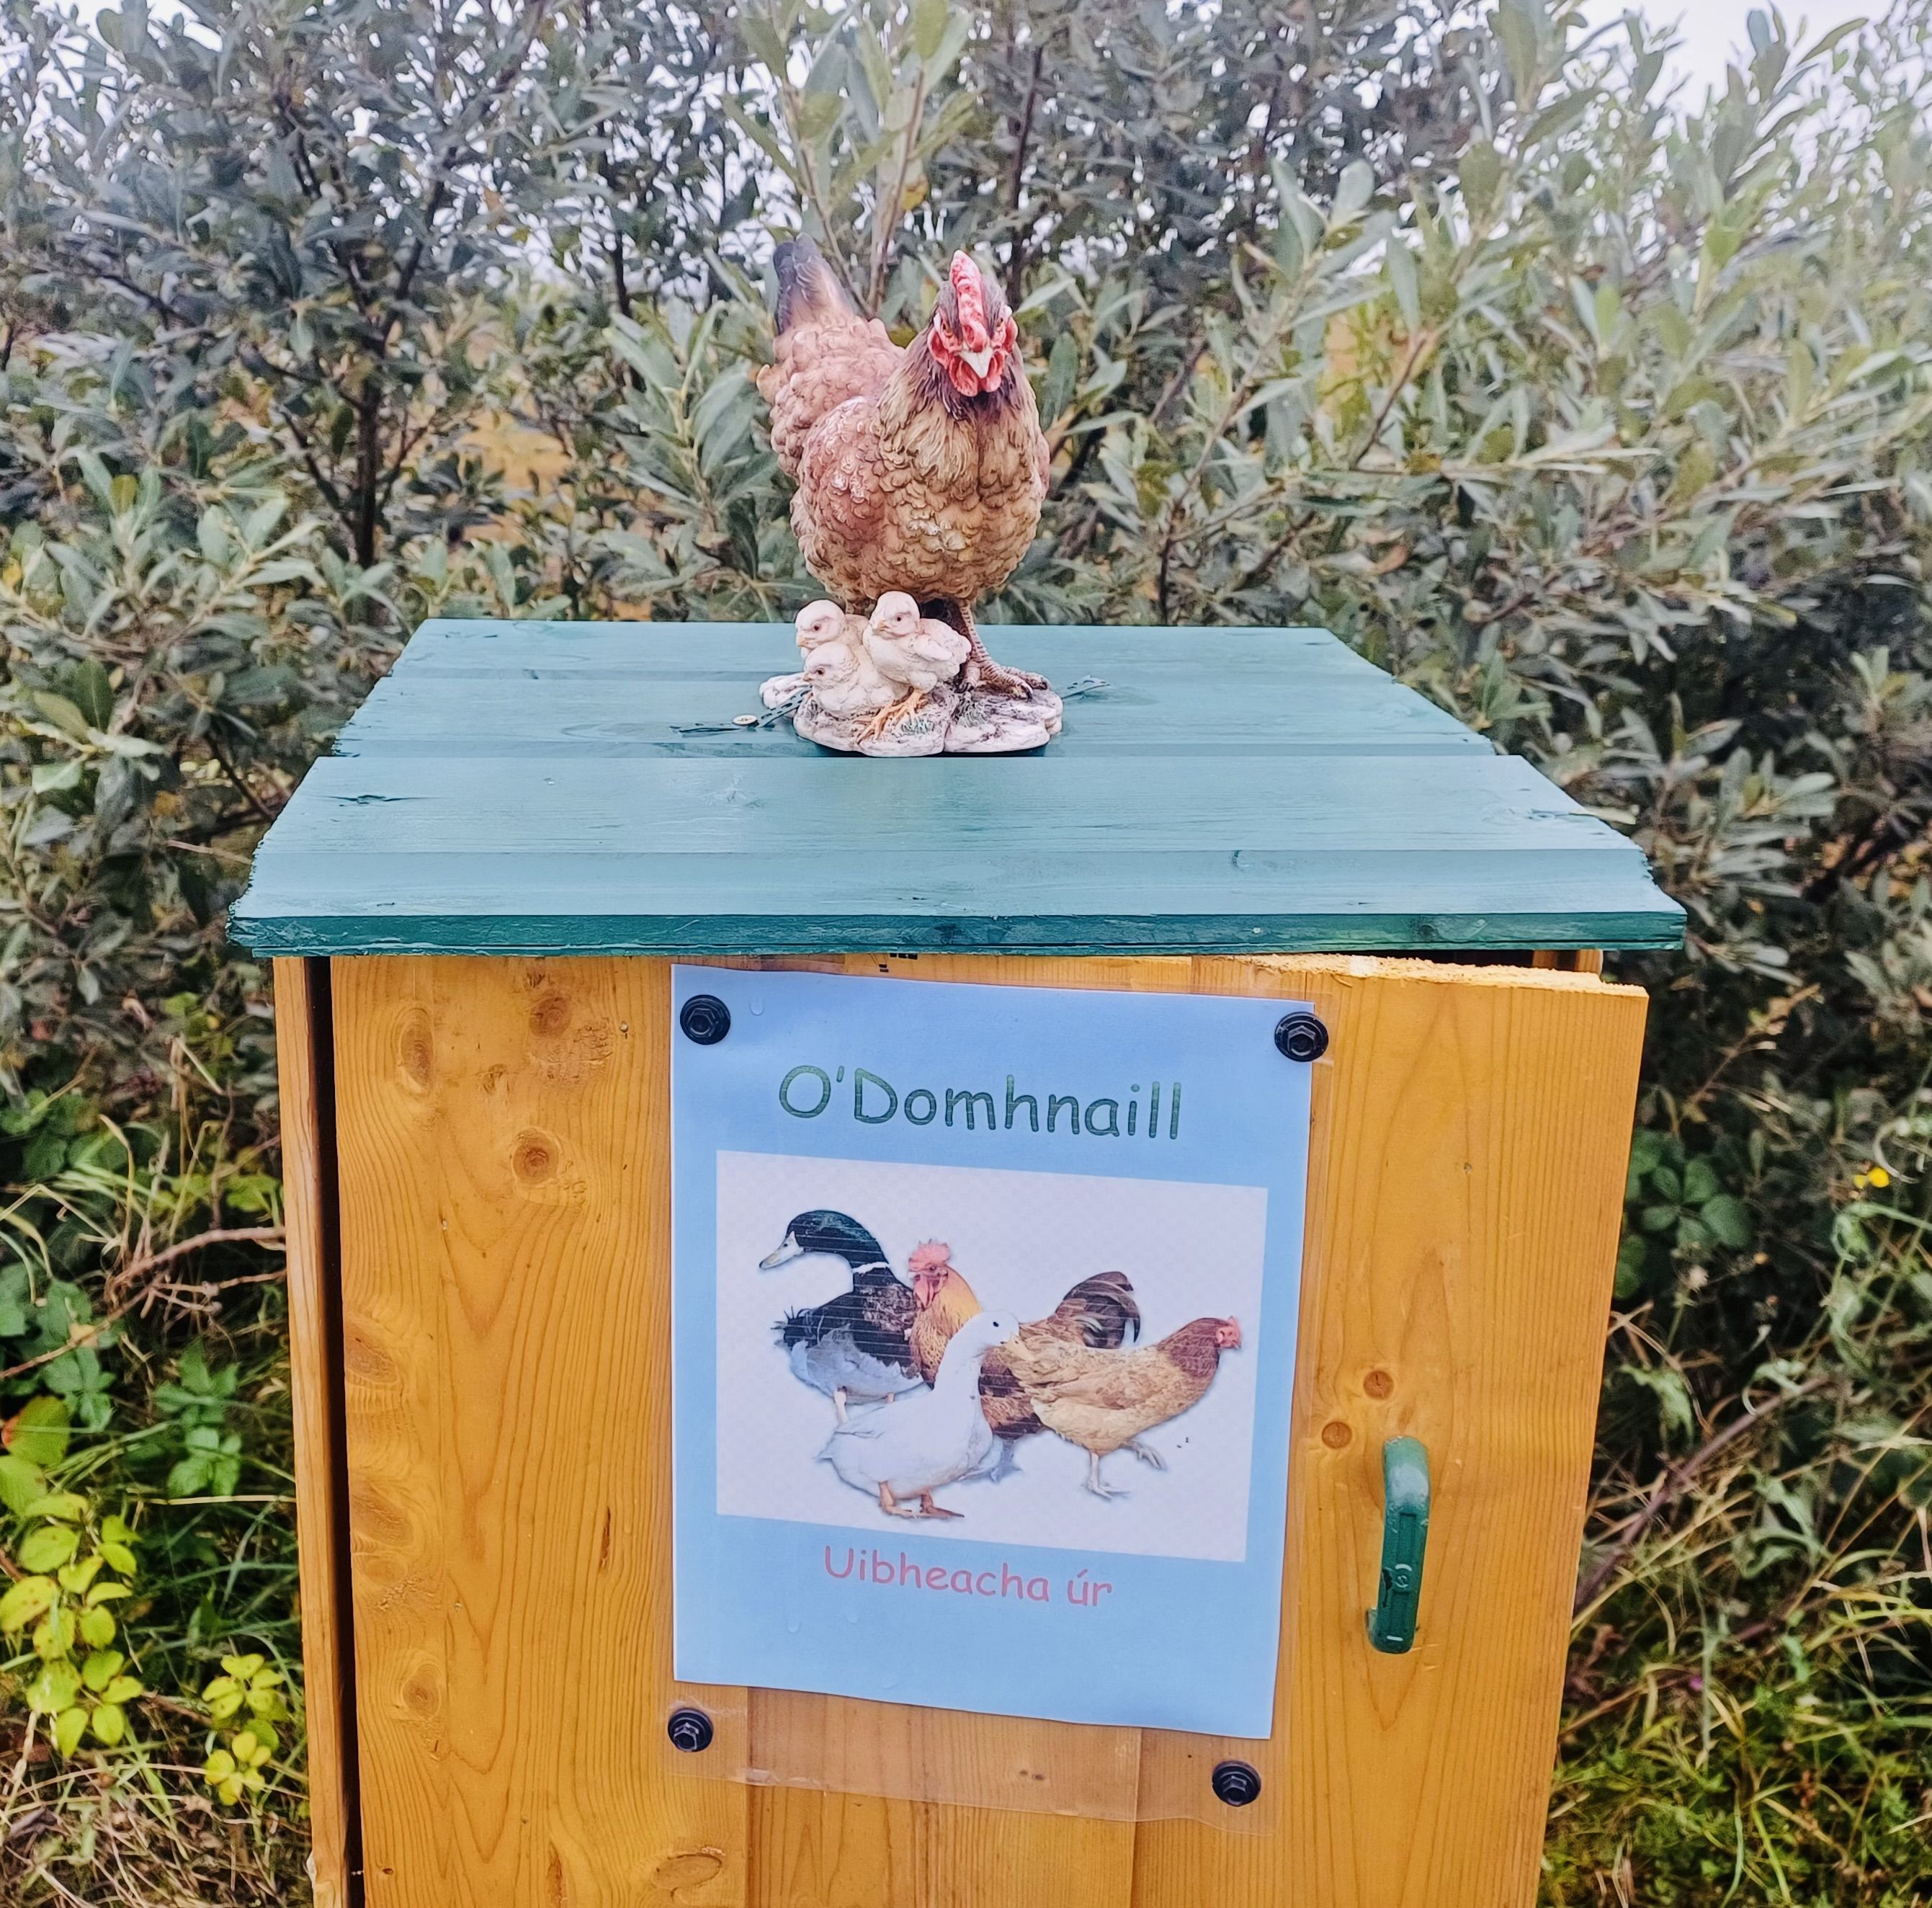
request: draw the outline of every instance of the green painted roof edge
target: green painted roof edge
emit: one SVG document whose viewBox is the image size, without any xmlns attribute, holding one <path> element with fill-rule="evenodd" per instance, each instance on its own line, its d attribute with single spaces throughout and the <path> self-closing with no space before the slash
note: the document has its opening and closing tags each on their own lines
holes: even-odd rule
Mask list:
<svg viewBox="0 0 1932 1908">
<path fill-rule="evenodd" d="M 1585 882 L 1557 882 L 1546 906 L 1466 912 L 1405 906 L 1400 894 L 1338 908 L 1324 895 L 1309 912 L 1284 909 L 1292 893 L 1276 882 L 1268 906 L 1238 913 L 1102 912 L 1132 893 L 1093 897 L 1094 911 L 990 913 L 1000 897 L 982 893 L 926 911 L 902 910 L 894 894 L 873 911 L 748 912 L 741 891 L 730 912 L 664 905 L 684 895 L 638 896 L 644 909 L 606 915 L 574 912 L 533 894 L 530 912 L 440 912 L 426 894 L 364 899 L 352 885 L 308 912 L 277 879 L 262 885 L 260 861 L 230 913 L 230 939 L 261 957 L 406 954 L 511 956 L 808 954 L 982 949 L 1046 954 L 1514 951 L 1534 948 L 1675 949 L 1682 943 L 1684 910 L 1660 890 L 1640 849 L 1622 839 Z M 476 618 L 494 641 L 555 631 L 672 633 L 670 625 L 520 624 Z M 1244 638 L 1318 635 L 1364 672 L 1379 672 L 1326 632 L 1231 627 L 1178 633 Z M 464 628 L 470 619 L 436 619 L 419 629 L 396 667 L 404 677 L 422 637 Z M 1595 825 L 1608 850 L 1616 833 L 1600 821 Z M 274 830 L 257 854 L 276 852 Z M 1456 899 L 1438 883 L 1432 901 Z M 782 626 L 723 626 L 742 632 Z"/>
<path fill-rule="evenodd" d="M 1539 948 L 1677 949 L 1682 944 L 1684 912 L 1660 892 L 1656 907 L 1595 913 L 1514 913 L 1502 921 L 1481 915 L 1387 914 L 1371 915 L 939 918 L 921 915 L 790 918 L 759 915 L 656 918 L 637 916 L 278 917 L 253 921 L 238 907 L 229 925 L 230 937 L 259 957 L 406 954 L 544 956 L 627 954 L 671 957 L 977 951 L 1046 955 L 1504 951 Z"/>
</svg>

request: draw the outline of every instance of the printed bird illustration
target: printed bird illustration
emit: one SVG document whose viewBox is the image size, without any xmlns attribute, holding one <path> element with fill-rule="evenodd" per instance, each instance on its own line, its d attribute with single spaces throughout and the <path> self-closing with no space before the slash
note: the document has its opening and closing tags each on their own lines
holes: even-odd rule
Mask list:
<svg viewBox="0 0 1932 1908">
<path fill-rule="evenodd" d="M 1100 1460 L 1123 1447 L 1158 1471 L 1166 1468 L 1159 1453 L 1140 1441 L 1143 1433 L 1183 1414 L 1199 1402 L 1214 1381 L 1222 1354 L 1242 1345 L 1239 1326 L 1234 1319 L 1204 1317 L 1192 1321 L 1156 1344 L 1128 1350 L 1099 1350 L 1065 1340 L 1014 1345 L 1006 1349 L 1007 1360 L 1043 1425 L 1088 1452 L 1090 1462 L 1085 1488 L 1104 1498 L 1126 1495 L 1105 1483 Z"/>
<path fill-rule="evenodd" d="M 922 1391 L 889 1410 L 879 1410 L 842 1423 L 820 1453 L 845 1483 L 877 1497 L 880 1510 L 890 1516 L 956 1519 L 963 1514 L 937 1505 L 933 1492 L 986 1468 L 995 1441 L 980 1405 L 979 1387 L 982 1363 L 994 1348 L 1014 1337 L 1018 1322 L 1006 1315 L 982 1312 L 965 1324 L 949 1342 L 929 1391 Z"/>
<path fill-rule="evenodd" d="M 863 613 L 886 593 L 904 590 L 957 629 L 969 644 L 968 680 L 993 693 L 1022 697 L 1044 680 L 993 663 L 978 635 L 972 605 L 1006 581 L 1034 539 L 1047 485 L 1050 456 L 1031 388 L 1019 360 L 1016 322 L 999 289 L 964 251 L 956 253 L 926 327 L 904 349 L 893 344 L 879 320 L 859 318 L 814 244 L 803 236 L 778 247 L 776 362 L 758 373 L 758 388 L 770 404 L 772 444 L 781 468 L 796 480 L 792 521 L 808 569 L 845 609 Z"/>
<path fill-rule="evenodd" d="M 1142 1318 L 1129 1279 L 1119 1271 L 1109 1271 L 1084 1279 L 1071 1288 L 1050 1315 L 1021 1326 L 1018 1342 L 1023 1348 L 1061 1342 L 1097 1349 L 1115 1349 L 1141 1332 Z M 914 1360 L 922 1378 L 931 1384 L 952 1337 L 982 1309 L 970 1285 L 950 1262 L 950 1248 L 936 1241 L 916 1248 L 908 1263 L 918 1311 L 910 1336 Z M 982 1366 L 980 1387 L 982 1409 L 1000 1443 L 998 1462 L 992 1474 L 996 1481 L 1013 1468 L 1012 1450 L 1018 1441 L 1045 1429 L 1007 1350 L 995 1348 Z"/>
<path fill-rule="evenodd" d="M 776 1328 L 796 1377 L 832 1396 L 838 1422 L 846 1421 L 848 1400 L 887 1400 L 924 1382 L 912 1360 L 908 1336 L 917 1309 L 912 1292 L 896 1275 L 874 1236 L 850 1215 L 824 1208 L 799 1212 L 790 1223 L 784 1240 L 760 1261 L 760 1270 L 770 1270 L 809 1254 L 826 1254 L 843 1260 L 852 1269 L 851 1289 L 824 1304 L 789 1312 Z"/>
<path fill-rule="evenodd" d="M 880 596 L 862 636 L 865 650 L 881 676 L 901 689 L 902 699 L 891 711 L 892 717 L 916 712 L 939 684 L 952 682 L 970 657 L 970 648 L 964 638 L 946 623 L 922 617 L 915 599 L 902 591 L 890 591 Z"/>
</svg>

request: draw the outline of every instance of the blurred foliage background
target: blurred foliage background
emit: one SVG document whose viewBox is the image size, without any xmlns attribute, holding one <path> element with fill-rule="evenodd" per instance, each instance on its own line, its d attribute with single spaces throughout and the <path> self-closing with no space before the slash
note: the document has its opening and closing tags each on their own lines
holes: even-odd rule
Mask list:
<svg viewBox="0 0 1932 1908">
<path fill-rule="evenodd" d="M 811 230 L 861 305 L 908 335 L 954 245 L 988 259 L 1016 303 L 1055 458 L 1041 539 L 989 615 L 1053 621 L 1324 623 L 1635 837 L 1692 920 L 1685 954 L 1620 964 L 1654 999 L 1544 1890 L 1548 1904 L 1932 1902 L 1932 0 L 1810 44 L 1756 15 L 1750 59 L 1708 95 L 1668 90 L 1663 39 L 1528 0 L 1222 0 L 1130 7 L 1090 0 L 861 0 L 830 12 L 792 0 L 193 0 L 177 15 L 0 2 L 0 1895 L 10 1903 L 291 1900 L 306 1886 L 272 1010 L 266 975 L 222 935 L 260 830 L 423 616 L 784 617 L 808 597 L 748 374 L 770 353 L 764 283 L 774 238 Z"/>
</svg>

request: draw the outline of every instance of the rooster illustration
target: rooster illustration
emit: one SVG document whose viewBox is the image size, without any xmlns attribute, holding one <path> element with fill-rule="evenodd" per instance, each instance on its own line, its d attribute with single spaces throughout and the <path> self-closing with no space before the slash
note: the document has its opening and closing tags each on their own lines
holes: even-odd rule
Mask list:
<svg viewBox="0 0 1932 1908">
<path fill-rule="evenodd" d="M 893 344 L 880 321 L 857 316 L 815 245 L 803 236 L 777 248 L 776 362 L 758 373 L 758 386 L 771 406 L 771 439 L 780 466 L 797 481 L 791 519 L 807 567 L 847 611 L 864 614 L 887 592 L 903 591 L 968 640 L 967 680 L 993 693 L 1024 697 L 1045 679 L 993 663 L 978 635 L 973 605 L 1010 576 L 1034 537 L 1046 489 L 1049 455 L 1032 391 L 1019 359 L 1016 322 L 1001 293 L 964 252 L 956 252 L 926 329 L 905 348 Z"/>
<path fill-rule="evenodd" d="M 1096 1349 L 1115 1349 L 1141 1332 L 1142 1318 L 1131 1283 L 1124 1273 L 1112 1269 L 1083 1279 L 1070 1289 L 1051 1315 L 1021 1326 L 1016 1345 L 1028 1351 L 1058 1341 Z M 914 1365 L 931 1386 L 947 1345 L 960 1327 L 982 1310 L 974 1288 L 950 1263 L 950 1248 L 940 1242 L 928 1241 L 914 1249 L 909 1262 L 917 1312 L 909 1335 Z M 1000 1344 L 987 1354 L 980 1373 L 980 1400 L 988 1423 L 1000 1441 L 999 1462 L 992 1475 L 995 1482 L 1016 1468 L 1012 1453 L 1018 1441 L 1045 1429 L 1024 1385 L 1014 1374 L 1012 1348 Z"/>
</svg>

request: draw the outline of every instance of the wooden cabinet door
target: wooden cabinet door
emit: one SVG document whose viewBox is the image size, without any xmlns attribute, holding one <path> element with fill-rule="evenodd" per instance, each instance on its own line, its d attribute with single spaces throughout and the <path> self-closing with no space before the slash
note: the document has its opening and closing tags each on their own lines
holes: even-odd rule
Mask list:
<svg viewBox="0 0 1932 1908">
<path fill-rule="evenodd" d="M 839 1767 L 872 1766 L 884 1797 L 705 1779 L 662 1748 L 670 1669 L 668 966 L 647 959 L 354 958 L 283 973 L 286 1093 L 313 1104 L 289 1122 L 298 1407 L 304 1418 L 304 1605 L 312 1690 L 342 1696 L 338 1755 L 317 1739 L 317 1871 L 326 1901 L 351 1900 L 356 1867 L 370 1908 L 986 1908 L 1019 1900 L 1066 1908 L 1528 1908 L 1535 1888 L 1644 1014 L 1642 995 L 1586 975 L 1357 957 L 1059 960 L 966 955 L 784 963 L 944 981 L 1255 994 L 1312 1000 L 1332 1036 L 1316 1075 L 1276 1735 L 1266 1745 L 1070 1727 L 1052 1739 L 1057 1772 L 1105 1801 L 1078 1817 L 922 1798 L 992 1795 L 1048 1726 L 950 1719 L 850 1701 L 695 1690 L 723 1723 L 708 1765 L 778 1774 L 814 1741 Z M 1378 1657 L 1364 1635 L 1380 1556 L 1382 1444 L 1404 1434 L 1427 1445 L 1436 1493 L 1417 1648 Z M 1233 1832 L 1202 1791 L 1222 1752 L 1262 1769 L 1264 1833 Z M 304 1078 L 298 1027 L 306 999 L 334 1079 Z"/>
</svg>

